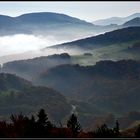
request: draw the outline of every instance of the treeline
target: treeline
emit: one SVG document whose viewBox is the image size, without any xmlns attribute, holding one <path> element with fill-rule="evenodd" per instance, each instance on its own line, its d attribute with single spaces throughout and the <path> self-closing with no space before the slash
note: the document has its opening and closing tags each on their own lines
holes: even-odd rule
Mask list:
<svg viewBox="0 0 140 140">
<path fill-rule="evenodd" d="M 26 116 L 25 116 L 21 113 L 17 115 L 13 115 L 13 113 L 10 118 L 11 122 L 1 121 L 0 122 L 0 137 L 3 138 L 110 138 L 119 138 L 124 137 L 119 127 L 119 123 L 116 119 L 116 122 L 114 128 L 107 128 L 109 127 L 105 124 L 102 125 L 95 130 L 93 131 L 85 132 L 83 131 L 81 126 L 76 115 L 74 114 L 73 113 L 67 121 L 67 126 L 65 127 L 62 126 L 62 123 L 59 127 L 55 125 L 50 121 L 49 120 L 47 114 L 46 114 L 44 109 L 41 109 L 36 116 L 37 117 L 36 120 L 34 115 L 33 114 L 30 118 Z M 133 137 L 140 137 L 140 124 L 135 131 L 135 136 Z"/>
</svg>

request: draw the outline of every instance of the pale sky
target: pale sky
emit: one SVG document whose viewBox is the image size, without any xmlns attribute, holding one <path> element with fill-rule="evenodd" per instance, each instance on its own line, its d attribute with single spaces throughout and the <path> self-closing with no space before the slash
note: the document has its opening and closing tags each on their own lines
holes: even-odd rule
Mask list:
<svg viewBox="0 0 140 140">
<path fill-rule="evenodd" d="M 70 16 L 76 17 L 87 21 L 94 21 L 98 19 L 102 19 L 116 16 L 120 17 L 124 17 L 130 15 L 134 13 L 140 13 L 140 2 L 136 1 L 132 1 L 126 2 L 128 1 L 118 2 L 102 1 L 98 2 L 92 1 L 81 1 L 77 2 L 71 1 L 47 1 L 31 1 L 27 2 L 23 1 L 16 1 L 8 2 L 0 1 L 0 14 L 5 15 L 13 16 L 17 16 L 25 13 L 36 12 L 53 12 L 66 14 Z"/>
</svg>

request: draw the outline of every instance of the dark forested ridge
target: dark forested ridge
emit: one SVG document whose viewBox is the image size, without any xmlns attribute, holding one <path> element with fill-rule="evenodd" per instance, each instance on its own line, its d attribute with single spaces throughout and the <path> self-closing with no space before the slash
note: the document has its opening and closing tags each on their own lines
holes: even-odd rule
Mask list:
<svg viewBox="0 0 140 140">
<path fill-rule="evenodd" d="M 5 72 L 15 74 L 19 76 L 29 80 L 33 80 L 34 77 L 47 70 L 50 68 L 54 67 L 58 65 L 67 64 L 71 64 L 71 57 L 70 55 L 66 53 L 61 53 L 63 54 L 56 54 L 48 56 L 37 57 L 37 58 L 25 60 L 15 61 L 4 63 L 2 68 L 1 69 L 0 68 L 1 72 Z"/>
<path fill-rule="evenodd" d="M 112 112 L 116 114 L 125 113 L 129 112 L 127 111 L 139 110 L 139 101 L 140 97 L 139 94 L 140 88 L 139 84 L 140 80 L 140 63 L 136 61 L 130 60 L 122 60 L 117 62 L 109 61 L 103 61 L 99 62 L 94 66 L 87 66 L 87 67 L 76 65 L 64 65 L 58 66 L 47 71 L 40 76 L 40 78 L 36 80 L 39 84 L 43 85 L 47 85 L 59 91 L 64 95 L 74 100 L 84 102 L 90 104 L 88 108 L 95 106 L 96 106 L 93 110 L 103 111 L 108 112 Z M 81 104 L 80 103 L 80 108 L 86 107 Z M 131 102 L 131 104 L 128 103 Z"/>
<path fill-rule="evenodd" d="M 39 87 L 34 86 L 29 82 L 23 79 L 13 75 L 9 74 L 2 73 L 1 75 L 0 73 L 0 108 L 1 118 L 7 118 L 8 115 L 14 113 L 23 112 L 29 115 L 31 113 L 35 113 L 36 109 L 40 108 L 41 107 L 45 107 L 47 110 L 51 118 L 52 119 L 56 120 L 60 120 L 64 118 L 70 112 L 71 108 L 70 104 L 68 104 L 68 103 L 64 96 L 63 96 L 58 92 L 52 89 L 45 87 L 37 86 Z"/>
<path fill-rule="evenodd" d="M 140 39 L 140 27 L 127 27 L 129 28 L 125 28 L 116 30 L 109 32 L 107 32 L 103 34 L 87 38 L 78 40 L 76 41 L 66 43 L 58 45 L 53 46 L 53 47 L 58 48 L 71 48 L 75 47 L 83 49 L 91 49 L 99 47 L 106 46 L 113 44 L 123 43 L 131 41 L 136 41 Z"/>
</svg>

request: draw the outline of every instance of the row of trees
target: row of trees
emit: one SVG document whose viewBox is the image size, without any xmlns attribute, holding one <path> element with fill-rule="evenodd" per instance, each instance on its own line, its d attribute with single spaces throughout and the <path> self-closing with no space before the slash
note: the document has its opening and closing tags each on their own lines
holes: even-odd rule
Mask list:
<svg viewBox="0 0 140 140">
<path fill-rule="evenodd" d="M 46 114 L 44 109 L 42 109 L 38 112 L 37 116 L 37 120 L 32 114 L 31 118 L 28 117 L 21 114 L 17 115 L 11 115 L 10 120 L 11 118 L 11 122 L 7 123 L 6 121 L 1 121 L 0 124 L 0 137 L 3 138 L 77 138 L 75 137 L 82 138 L 89 138 L 100 137 L 104 138 L 115 137 L 122 137 L 122 135 L 119 129 L 119 124 L 117 120 L 114 128 L 108 128 L 106 124 L 104 124 L 96 129 L 95 131 L 91 132 L 85 132 L 83 131 L 79 122 L 76 115 L 74 114 L 71 115 L 67 122 L 67 127 L 62 127 L 64 126 L 58 127 L 57 127 L 49 121 L 47 114 Z M 135 132 L 135 137 L 140 137 L 140 125 Z"/>
</svg>

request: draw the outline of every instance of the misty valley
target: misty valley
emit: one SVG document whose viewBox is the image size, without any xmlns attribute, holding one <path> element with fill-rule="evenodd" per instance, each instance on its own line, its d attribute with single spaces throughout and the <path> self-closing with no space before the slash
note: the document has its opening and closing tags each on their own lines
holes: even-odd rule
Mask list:
<svg viewBox="0 0 140 140">
<path fill-rule="evenodd" d="M 61 137 L 100 137 L 136 137 L 140 137 L 140 50 L 140 13 L 135 13 L 132 15 L 119 19 L 118 17 L 114 20 L 108 19 L 95 21 L 93 23 L 63 14 L 47 12 L 39 12 L 37 13 L 30 13 L 21 15 L 16 17 L 12 17 L 4 15 L 0 15 L 0 121 L 4 120 L 8 122 L 11 114 L 17 114 L 22 113 L 29 117 L 35 116 L 37 112 L 41 109 L 40 114 L 46 112 L 50 120 L 56 127 L 53 131 L 46 130 L 44 131 L 51 132 L 47 135 L 52 138 L 56 133 L 56 136 Z M 70 128 L 67 122 L 70 116 L 74 118 L 76 114 L 84 132 L 79 132 L 75 135 L 69 135 L 73 132 L 67 132 L 66 125 Z M 3 133 L 2 137 L 24 137 L 25 134 L 10 132 L 10 135 Z M 63 131 L 65 135 L 60 134 L 57 128 L 61 124 L 65 128 Z M 100 128 L 107 131 L 107 135 L 103 133 L 98 135 L 96 130 Z M 109 129 L 114 127 L 116 120 L 117 120 L 116 126 L 118 130 L 118 122 L 120 131 L 118 136 L 118 131 Z M 42 131 L 37 137 L 47 137 Z M 29 131 L 27 136 L 33 136 Z M 31 120 L 35 123 L 36 117 Z M 87 133 L 91 131 L 96 131 L 93 133 Z M 22 115 L 18 115 L 24 120 Z M 0 131 L 2 124 L 0 123 Z M 33 128 L 25 128 L 29 130 Z M 39 131 L 34 129 L 34 132 Z"/>
</svg>

